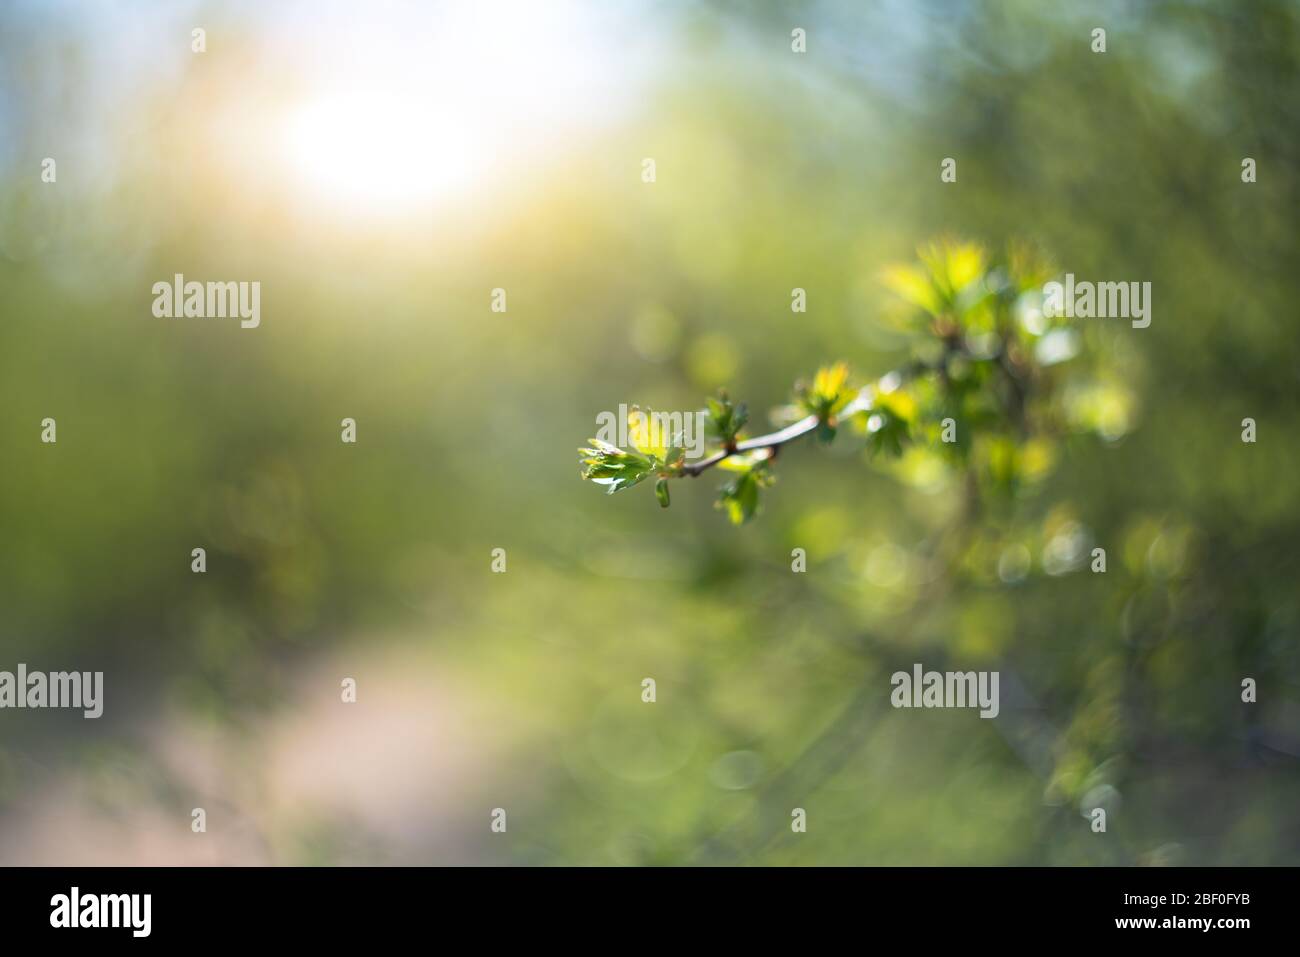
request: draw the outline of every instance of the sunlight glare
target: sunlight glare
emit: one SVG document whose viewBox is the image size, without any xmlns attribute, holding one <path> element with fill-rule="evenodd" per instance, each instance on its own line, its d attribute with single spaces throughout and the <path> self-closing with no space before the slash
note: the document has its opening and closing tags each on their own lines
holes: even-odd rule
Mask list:
<svg viewBox="0 0 1300 957">
<path fill-rule="evenodd" d="M 439 195 L 466 186 L 475 170 L 471 133 L 464 119 L 445 116 L 434 122 L 427 106 L 412 98 L 404 100 L 378 89 L 370 95 L 345 94 L 313 100 L 292 115 L 286 129 L 287 157 L 307 186 L 321 194 L 345 203 L 390 206 L 395 203 L 425 204 Z"/>
<path fill-rule="evenodd" d="M 308 74 L 316 79 L 279 119 L 281 162 L 297 194 L 316 209 L 338 208 L 352 215 L 415 215 L 482 189 L 490 179 L 527 177 L 554 152 L 573 148 L 577 133 L 594 127 L 615 112 L 616 100 L 627 95 L 630 56 L 616 24 L 597 7 L 558 0 L 546 3 L 499 0 L 482 3 L 454 3 L 428 10 L 417 6 L 409 24 L 390 23 L 374 35 L 326 24 L 311 47 L 320 59 Z M 346 45 L 336 58 L 325 53 L 339 43 Z M 622 89 L 610 79 L 621 75 Z"/>
</svg>

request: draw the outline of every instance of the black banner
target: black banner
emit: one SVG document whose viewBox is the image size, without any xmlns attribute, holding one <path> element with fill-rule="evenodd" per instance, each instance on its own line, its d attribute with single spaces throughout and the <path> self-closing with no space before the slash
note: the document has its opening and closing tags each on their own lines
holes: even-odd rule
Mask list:
<svg viewBox="0 0 1300 957">
<path fill-rule="evenodd" d="M 655 870 L 420 868 L 362 869 L 138 868 L 75 869 L 43 868 L 0 870 L 4 891 L 0 914 L 8 941 L 76 937 L 80 945 L 119 942 L 234 944 L 251 940 L 330 944 L 342 941 L 401 941 L 413 933 L 435 929 L 439 936 L 524 933 L 533 944 L 581 936 L 661 934 L 671 928 L 698 928 L 702 935 L 742 939 L 780 933 L 897 935 L 922 930 L 926 941 L 1042 939 L 1049 932 L 1061 940 L 1132 937 L 1147 943 L 1204 939 L 1226 947 L 1258 933 L 1279 934 L 1290 922 L 1295 872 L 1289 869 L 661 869 Z"/>
</svg>

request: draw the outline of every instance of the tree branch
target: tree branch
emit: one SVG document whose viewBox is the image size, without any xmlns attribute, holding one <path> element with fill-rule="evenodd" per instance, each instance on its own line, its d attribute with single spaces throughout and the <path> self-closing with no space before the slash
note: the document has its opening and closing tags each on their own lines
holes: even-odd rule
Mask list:
<svg viewBox="0 0 1300 957">
<path fill-rule="evenodd" d="M 695 463 L 684 464 L 681 469 L 682 474 L 696 477 L 709 468 L 716 465 L 735 454 L 762 449 L 772 449 L 796 439 L 814 430 L 820 424 L 816 415 L 810 415 L 781 430 L 739 442 L 731 449 L 724 449 Z"/>
<path fill-rule="evenodd" d="M 817 415 L 810 415 L 778 431 L 737 442 L 733 448 L 721 450 L 697 462 L 684 464 L 681 469 L 681 474 L 697 477 L 705 471 L 735 454 L 762 449 L 775 449 L 815 430 L 820 423 Z M 850 418 L 855 414 L 870 408 L 873 386 L 863 388 L 831 421 L 832 425 Z M 910 379 L 919 370 L 929 369 L 922 363 L 916 363 L 897 372 L 902 380 Z"/>
</svg>

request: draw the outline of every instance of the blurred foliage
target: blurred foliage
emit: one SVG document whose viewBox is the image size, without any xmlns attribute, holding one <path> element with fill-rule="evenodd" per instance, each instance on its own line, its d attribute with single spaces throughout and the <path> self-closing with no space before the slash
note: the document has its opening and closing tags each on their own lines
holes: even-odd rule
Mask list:
<svg viewBox="0 0 1300 957">
<path fill-rule="evenodd" d="M 548 156 L 513 156 L 510 175 L 397 225 L 325 215 L 219 156 L 242 107 L 291 88 L 293 77 L 260 43 L 258 7 L 222 13 L 226 39 L 107 100 L 115 47 L 29 5 L 0 12 L 0 286 L 0 663 L 105 669 L 109 703 L 100 723 L 0 715 L 0 850 L 18 835 L 17 808 L 49 801 L 28 775 L 35 766 L 93 776 L 98 748 L 130 768 L 152 768 L 148 735 L 186 717 L 248 742 L 248 792 L 265 799 L 254 718 L 279 714 L 309 663 L 341 655 L 364 690 L 377 649 L 395 644 L 408 672 L 453 687 L 511 733 L 510 757 L 446 783 L 465 790 L 467 860 L 592 864 L 1297 863 L 1300 859 L 1300 602 L 1296 594 L 1300 464 L 1294 210 L 1300 207 L 1300 13 L 1295 4 L 943 2 L 678 3 L 655 14 L 664 49 L 651 85 L 613 121 Z M 753 411 L 788 407 L 790 378 L 834 358 L 873 380 L 852 382 L 829 370 L 794 395 L 795 415 L 842 412 L 865 393 L 870 402 L 829 442 L 785 446 L 761 519 L 732 529 L 688 482 L 664 511 L 637 494 L 597 501 L 573 475 L 572 440 L 591 431 L 593 411 L 633 401 L 686 410 L 723 383 Z M 376 823 L 312 805 L 297 819 L 249 813 L 279 861 L 302 862 L 439 859 L 416 811 L 404 840 L 357 835 Z M 1068 271 L 1082 278 L 1151 281 L 1153 324 L 1044 320 L 1031 301 L 1042 277 Z M 888 674 L 916 663 L 1002 672 L 1002 715 L 889 709 Z M 263 282 L 262 327 L 151 318 L 149 286 L 172 274 Z M 733 520 L 751 515 L 777 464 L 737 455 L 720 503 Z M 620 488 L 659 474 L 646 452 L 592 446 L 587 469 Z M 463 720 L 432 747 L 413 747 L 385 790 L 397 795 L 481 721 Z M 712 438 L 723 447 L 751 422 L 715 398 Z M 480 808 L 509 804 L 510 835 L 490 841 Z M 160 785 L 155 801 L 184 821 L 190 794 Z M 51 152 L 60 157 L 57 190 L 33 173 Z M 1109 808 L 1108 834 L 1090 833 L 1086 808 Z M 808 29 L 808 54 L 789 53 L 791 22 Z M 58 418 L 58 445 L 38 444 L 43 417 Z M 489 311 L 489 289 L 508 287 L 509 313 Z M 208 548 L 208 574 L 190 574 L 190 548 Z M 358 444 L 338 442 L 342 417 L 357 419 Z M 808 809 L 808 834 L 790 833 L 791 808 Z M 1088 49 L 1097 22 L 1108 27 L 1108 53 Z M 1243 156 L 1259 160 L 1259 182 L 1239 181 Z M 958 182 L 940 183 L 941 158 L 958 159 Z M 1258 680 L 1259 703 L 1240 703 L 1244 676 Z M 808 312 L 790 312 L 791 288 L 808 289 Z M 1256 445 L 1239 441 L 1245 416 L 1260 423 Z M 644 676 L 659 683 L 655 706 L 638 698 Z M 496 547 L 508 549 L 509 572 L 490 572 Z M 1088 567 L 1094 547 L 1108 550 L 1105 575 Z M 638 177 L 646 155 L 657 159 L 657 183 Z M 807 551 L 807 573 L 791 573 L 792 549 Z M 115 814 L 140 803 L 109 794 Z M 234 802 L 236 780 L 210 785 Z"/>
</svg>

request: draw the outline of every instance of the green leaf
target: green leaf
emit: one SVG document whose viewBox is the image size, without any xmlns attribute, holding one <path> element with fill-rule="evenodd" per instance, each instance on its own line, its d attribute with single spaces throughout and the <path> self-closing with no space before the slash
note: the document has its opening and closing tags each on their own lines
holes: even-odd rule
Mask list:
<svg viewBox="0 0 1300 957">
<path fill-rule="evenodd" d="M 643 410 L 634 405 L 629 411 L 627 417 L 629 440 L 640 453 L 662 461 L 666 456 L 669 437 L 664 432 L 661 422 L 650 409 Z"/>
<path fill-rule="evenodd" d="M 604 441 L 592 438 L 591 447 L 579 449 L 582 466 L 581 477 L 606 486 L 609 494 L 635 486 L 656 470 L 657 462 L 653 457 L 625 451 Z"/>
<path fill-rule="evenodd" d="M 735 477 L 720 488 L 717 506 L 725 510 L 730 521 L 737 525 L 745 523 L 756 514 L 759 498 L 759 489 L 771 484 L 773 479 L 767 468 L 767 461 L 761 461 L 742 471 L 738 472 Z"/>
<path fill-rule="evenodd" d="M 666 508 L 670 506 L 670 497 L 668 485 L 668 480 L 664 478 L 659 478 L 656 483 L 655 488 L 655 494 L 661 507 Z"/>
<path fill-rule="evenodd" d="M 867 447 L 873 456 L 883 453 L 895 457 L 902 456 L 903 444 L 909 437 L 908 423 L 895 415 L 888 409 L 881 409 L 872 411 L 867 421 Z"/>
<path fill-rule="evenodd" d="M 706 435 L 728 447 L 732 445 L 748 419 L 748 407 L 744 402 L 733 406 L 726 392 L 720 389 L 717 397 L 706 399 L 705 420 Z"/>
<path fill-rule="evenodd" d="M 767 449 L 759 449 L 736 454 L 726 458 L 719 462 L 717 467 L 722 470 L 733 472 L 747 472 L 764 463 L 770 458 L 771 452 Z"/>
<path fill-rule="evenodd" d="M 806 414 L 815 415 L 820 421 L 815 434 L 820 441 L 829 442 L 835 435 L 834 417 L 847 407 L 856 395 L 856 390 L 851 386 L 849 370 L 845 363 L 839 362 L 833 365 L 820 368 L 816 374 L 811 387 L 800 383 L 796 390 L 798 402 Z"/>
</svg>

